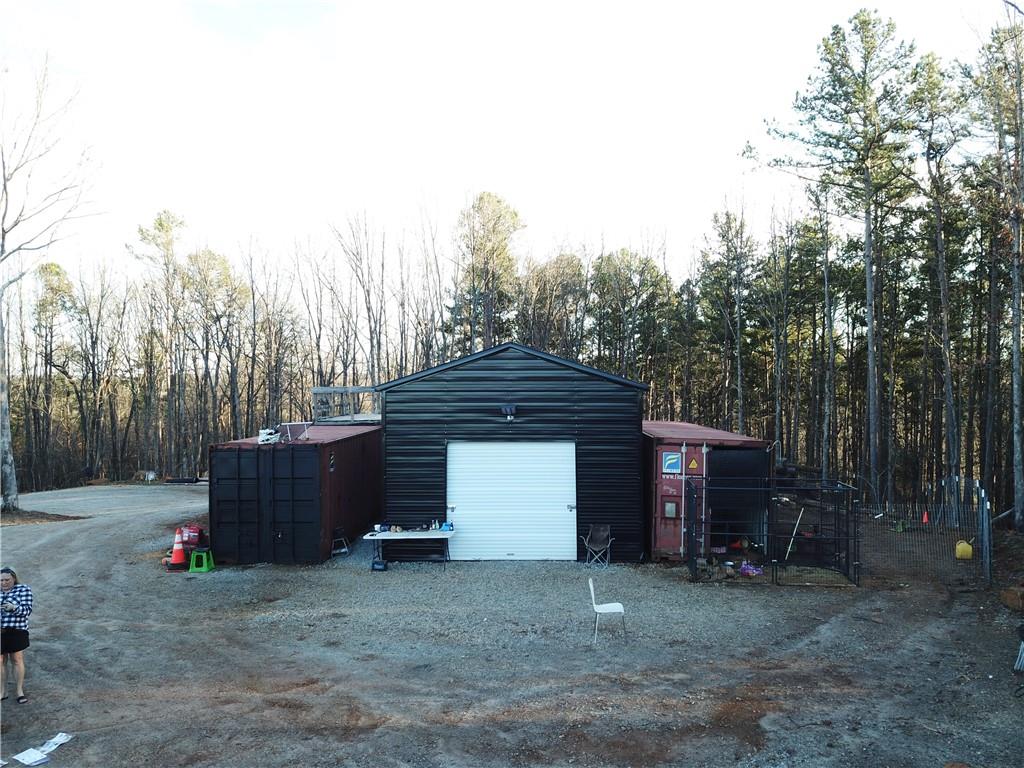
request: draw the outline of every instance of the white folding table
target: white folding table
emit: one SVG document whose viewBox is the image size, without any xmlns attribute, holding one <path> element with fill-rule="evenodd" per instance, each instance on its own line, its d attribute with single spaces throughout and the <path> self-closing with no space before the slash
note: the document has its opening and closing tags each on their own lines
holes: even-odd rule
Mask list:
<svg viewBox="0 0 1024 768">
<path fill-rule="evenodd" d="M 443 569 L 446 569 L 446 563 L 450 560 L 449 553 L 449 541 L 454 534 L 454 530 L 428 530 L 424 531 L 412 531 L 392 532 L 388 531 L 380 532 L 372 531 L 364 535 L 362 539 L 373 542 L 374 548 L 374 560 L 382 560 L 382 543 L 386 541 L 392 542 L 422 540 L 439 540 L 443 542 Z"/>
</svg>

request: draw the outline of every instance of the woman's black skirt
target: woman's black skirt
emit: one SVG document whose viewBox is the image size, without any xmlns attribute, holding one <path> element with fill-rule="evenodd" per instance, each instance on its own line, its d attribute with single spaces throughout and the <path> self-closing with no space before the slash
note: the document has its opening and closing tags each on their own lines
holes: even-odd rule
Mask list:
<svg viewBox="0 0 1024 768">
<path fill-rule="evenodd" d="M 0 632 L 0 653 L 5 654 L 22 651 L 30 646 L 28 630 L 13 628 L 3 628 Z"/>
</svg>

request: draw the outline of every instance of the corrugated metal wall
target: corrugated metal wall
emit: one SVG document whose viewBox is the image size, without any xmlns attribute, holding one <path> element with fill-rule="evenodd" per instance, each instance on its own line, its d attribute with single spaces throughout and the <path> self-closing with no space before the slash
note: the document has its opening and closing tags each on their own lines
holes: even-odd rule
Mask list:
<svg viewBox="0 0 1024 768">
<path fill-rule="evenodd" d="M 210 538 L 215 558 L 224 563 L 253 563 L 260 562 L 297 563 L 321 561 L 322 524 L 319 444 L 297 446 L 284 444 L 257 446 L 210 446 Z"/>
<path fill-rule="evenodd" d="M 612 526 L 614 560 L 639 561 L 644 551 L 644 515 L 641 478 L 641 449 L 642 389 L 610 381 L 512 348 L 390 388 L 383 393 L 385 456 L 385 518 L 390 522 L 406 526 L 421 525 L 435 518 L 444 519 L 446 511 L 446 440 L 575 440 L 577 448 L 577 510 L 578 534 L 583 535 L 591 524 L 607 523 Z M 511 424 L 501 412 L 502 404 L 516 404 L 516 416 Z M 407 552 L 389 550 L 390 556 L 400 557 Z"/>
<path fill-rule="evenodd" d="M 329 554 L 331 533 L 338 528 L 352 542 L 381 520 L 383 493 L 382 484 L 381 429 L 351 438 L 326 444 L 321 453 L 321 476 L 328 478 L 325 484 L 325 506 L 329 519 L 329 525 L 323 531 L 327 537 L 324 545 Z"/>
<path fill-rule="evenodd" d="M 210 480 L 209 501 L 211 546 L 219 563 L 317 563 L 330 557 L 333 530 L 340 527 L 352 541 L 380 519 L 381 501 L 380 429 L 373 429 L 328 442 L 257 444 L 242 441 L 209 447 Z"/>
</svg>

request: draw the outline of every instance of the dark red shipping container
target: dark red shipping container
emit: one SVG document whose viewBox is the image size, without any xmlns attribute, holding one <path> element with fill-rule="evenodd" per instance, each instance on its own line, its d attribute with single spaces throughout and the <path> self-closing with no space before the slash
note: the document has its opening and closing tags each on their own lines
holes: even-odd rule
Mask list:
<svg viewBox="0 0 1024 768">
<path fill-rule="evenodd" d="M 748 483 L 762 488 L 771 474 L 769 441 L 685 422 L 643 421 L 645 500 L 649 513 L 650 554 L 653 560 L 677 560 L 682 558 L 685 548 L 685 521 L 691 512 L 686 505 L 695 504 L 698 516 L 708 518 L 713 527 L 717 509 L 735 522 L 738 507 L 745 507 L 743 515 L 750 518 L 766 518 L 767 501 L 763 493 L 751 492 L 737 504 L 737 487 Z M 684 493 L 687 482 L 692 482 L 693 494 Z M 727 491 L 705 491 L 724 485 L 729 487 Z M 708 483 L 709 478 L 718 481 L 717 485 Z"/>
<path fill-rule="evenodd" d="M 281 442 L 260 445 L 255 437 L 210 446 L 209 522 L 211 545 L 217 563 L 319 563 L 331 557 L 332 539 L 341 534 L 353 542 L 380 519 L 382 494 L 381 433 L 380 425 L 292 425 L 280 431 L 285 437 Z"/>
</svg>

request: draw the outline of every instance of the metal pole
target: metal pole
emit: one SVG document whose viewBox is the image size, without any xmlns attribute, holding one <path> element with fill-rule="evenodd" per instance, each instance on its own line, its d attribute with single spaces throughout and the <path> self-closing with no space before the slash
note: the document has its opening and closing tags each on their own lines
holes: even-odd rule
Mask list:
<svg viewBox="0 0 1024 768">
<path fill-rule="evenodd" d="M 702 447 L 702 462 L 701 475 L 702 479 L 701 488 L 701 552 L 703 556 L 707 556 L 707 548 L 705 539 L 707 506 L 706 502 L 707 498 L 707 492 L 706 488 L 708 475 L 707 468 L 707 455 L 709 451 L 707 444 L 705 442 Z"/>
<path fill-rule="evenodd" d="M 686 548 L 686 527 L 687 527 L 685 514 L 686 504 L 686 455 L 687 445 L 684 441 L 681 446 L 681 462 L 682 468 L 681 491 L 681 502 L 680 520 L 681 524 L 680 539 L 680 557 L 683 558 Z"/>
<path fill-rule="evenodd" d="M 853 491 L 846 491 L 847 506 L 853 516 L 853 564 L 854 582 L 858 587 L 860 584 L 860 572 L 861 568 L 860 555 L 860 499 L 851 498 Z"/>
<path fill-rule="evenodd" d="M 981 545 L 983 577 L 987 584 L 991 584 L 992 576 L 992 552 L 990 506 L 983 489 L 980 489 L 981 499 L 978 509 L 979 541 Z"/>
<path fill-rule="evenodd" d="M 803 506 L 801 506 L 798 517 L 796 522 L 786 551 L 785 560 L 788 561 L 798 528 L 801 521 L 804 510 Z"/>
<path fill-rule="evenodd" d="M 695 519 L 694 520 L 687 520 L 685 525 L 686 529 L 687 541 L 688 562 L 692 581 L 696 581 L 697 575 L 695 549 L 696 551 L 695 534 L 694 530 L 695 524 Z M 690 507 L 691 511 L 690 513 L 695 518 L 696 512 L 696 504 L 695 491 L 684 487 L 683 492 L 685 494 L 693 492 L 693 496 Z"/>
</svg>

